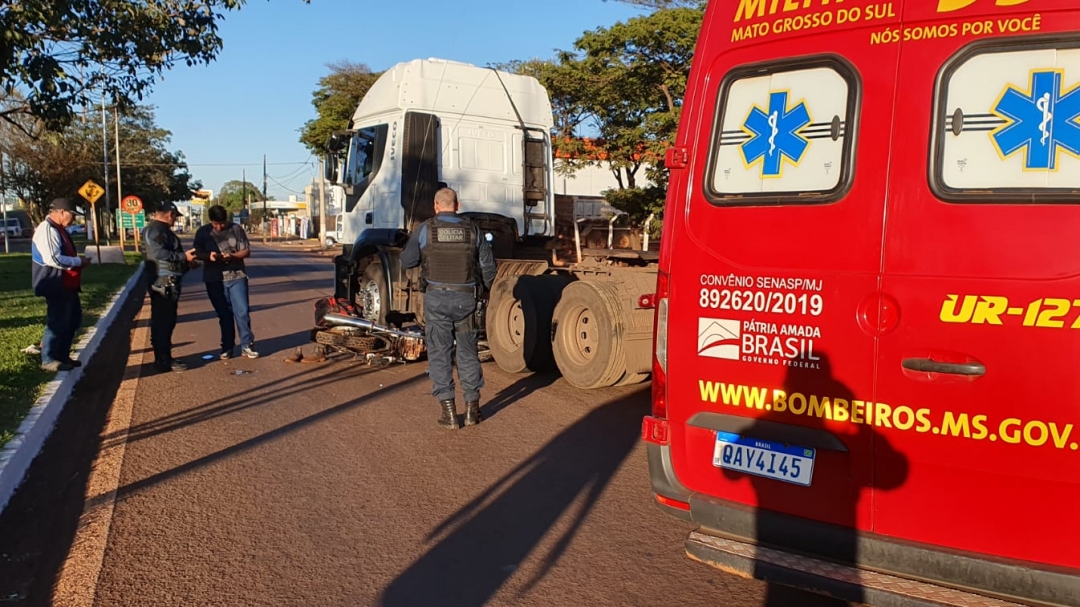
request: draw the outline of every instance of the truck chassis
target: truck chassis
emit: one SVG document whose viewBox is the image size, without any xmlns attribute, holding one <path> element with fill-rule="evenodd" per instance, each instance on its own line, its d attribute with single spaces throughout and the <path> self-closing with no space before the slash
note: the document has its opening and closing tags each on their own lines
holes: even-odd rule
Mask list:
<svg viewBox="0 0 1080 607">
<path fill-rule="evenodd" d="M 478 313 L 482 347 L 504 371 L 516 373 L 558 370 L 569 384 L 585 390 L 640 383 L 650 377 L 653 313 L 646 296 L 655 290 L 657 253 L 640 244 L 636 230 L 613 227 L 619 213 L 605 206 L 602 215 L 582 213 L 580 201 L 570 197 L 556 197 L 557 238 L 547 242 L 524 243 L 508 234 L 497 219 L 473 218 L 494 236 L 498 272 L 489 294 L 479 302 Z M 423 358 L 423 294 L 420 290 L 418 270 L 402 270 L 398 257 L 408 236 L 401 231 L 377 246 L 364 243 L 343 247 L 343 253 L 335 258 L 336 276 L 335 298 L 346 306 L 337 313 L 317 315 L 311 341 L 339 351 L 350 352 L 372 359 L 411 362 Z M 605 236 L 608 248 L 585 247 L 604 244 Z"/>
</svg>

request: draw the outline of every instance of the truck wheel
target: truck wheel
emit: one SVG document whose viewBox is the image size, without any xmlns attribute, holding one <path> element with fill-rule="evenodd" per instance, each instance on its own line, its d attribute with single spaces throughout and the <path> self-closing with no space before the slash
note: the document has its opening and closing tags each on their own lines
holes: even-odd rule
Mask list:
<svg viewBox="0 0 1080 607">
<path fill-rule="evenodd" d="M 571 385 L 583 389 L 595 389 L 615 385 L 627 374 L 621 337 L 623 333 L 622 321 L 619 316 L 619 302 L 617 289 L 612 285 L 601 282 L 586 282 L 580 281 L 567 286 L 554 312 L 555 324 L 553 347 L 554 358 L 563 376 Z"/>
<path fill-rule="evenodd" d="M 639 384 L 650 378 L 650 374 L 646 373 L 625 373 L 622 378 L 615 383 L 614 386 L 623 386 Z"/>
<path fill-rule="evenodd" d="M 356 302 L 362 309 L 361 317 L 382 326 L 386 325 L 387 312 L 390 306 L 390 299 L 389 292 L 381 262 L 373 260 L 366 268 L 361 279 L 357 295 L 358 301 Z"/>
<path fill-rule="evenodd" d="M 550 370 L 553 366 L 550 336 L 553 310 L 559 295 L 567 283 L 562 277 L 525 275 L 505 277 L 496 281 L 492 288 L 486 315 L 486 328 L 489 348 L 494 359 L 501 369 L 511 373 Z"/>
</svg>

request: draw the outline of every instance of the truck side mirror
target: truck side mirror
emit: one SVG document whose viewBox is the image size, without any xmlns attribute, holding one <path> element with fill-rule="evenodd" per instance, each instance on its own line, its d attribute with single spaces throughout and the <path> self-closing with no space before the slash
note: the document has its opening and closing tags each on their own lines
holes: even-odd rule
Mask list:
<svg viewBox="0 0 1080 607">
<path fill-rule="evenodd" d="M 324 166 L 324 176 L 327 181 L 331 183 L 337 183 L 338 175 L 338 162 L 337 153 L 331 152 L 327 154 Z"/>
</svg>

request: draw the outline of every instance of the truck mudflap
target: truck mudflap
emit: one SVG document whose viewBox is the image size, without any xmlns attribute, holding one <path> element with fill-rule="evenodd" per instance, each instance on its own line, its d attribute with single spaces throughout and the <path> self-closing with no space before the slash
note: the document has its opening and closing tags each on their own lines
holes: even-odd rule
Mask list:
<svg viewBox="0 0 1080 607">
<path fill-rule="evenodd" d="M 686 553 L 693 559 L 732 574 L 799 588 L 855 603 L 868 604 L 880 607 L 1023 607 L 1019 603 L 973 594 L 956 589 L 837 564 L 805 556 L 785 552 L 695 531 L 691 533 L 686 542 Z"/>
</svg>

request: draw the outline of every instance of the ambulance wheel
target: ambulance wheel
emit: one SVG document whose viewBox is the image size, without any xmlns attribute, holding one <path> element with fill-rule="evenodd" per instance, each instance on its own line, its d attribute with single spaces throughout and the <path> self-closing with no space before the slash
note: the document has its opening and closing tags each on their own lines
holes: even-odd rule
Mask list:
<svg viewBox="0 0 1080 607">
<path fill-rule="evenodd" d="M 361 279 L 356 304 L 362 309 L 361 317 L 382 326 L 386 326 L 386 319 L 390 304 L 389 291 L 382 265 L 380 261 L 372 261 L 366 268 Z"/>
<path fill-rule="evenodd" d="M 553 344 L 553 353 L 558 368 L 568 383 L 580 389 L 595 389 L 616 385 L 626 374 L 626 369 L 623 345 L 619 338 L 623 333 L 622 321 L 619 316 L 619 302 L 617 289 L 613 284 L 601 282 L 575 282 L 566 288 L 554 312 L 555 324 Z"/>
<path fill-rule="evenodd" d="M 488 344 L 492 356 L 500 368 L 511 373 L 551 370 L 554 364 L 551 348 L 552 313 L 559 294 L 568 282 L 560 277 L 527 275 L 503 277 L 497 280 L 492 287 L 486 314 L 486 327 Z"/>
</svg>

